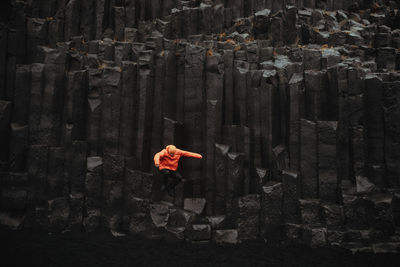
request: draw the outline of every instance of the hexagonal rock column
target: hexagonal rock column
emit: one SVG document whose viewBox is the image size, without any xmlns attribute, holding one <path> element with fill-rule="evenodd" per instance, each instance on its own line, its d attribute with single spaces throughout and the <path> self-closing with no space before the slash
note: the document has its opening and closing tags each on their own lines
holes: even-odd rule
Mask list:
<svg viewBox="0 0 400 267">
<path fill-rule="evenodd" d="M 326 71 L 308 70 L 304 72 L 305 82 L 306 111 L 306 118 L 313 121 L 326 119 L 328 112 L 329 114 L 327 103 L 328 102 L 327 97 L 327 78 Z"/>
<path fill-rule="evenodd" d="M 282 171 L 282 183 L 283 197 L 282 208 L 283 218 L 285 223 L 299 223 L 300 219 L 299 206 L 299 201 L 298 201 L 300 194 L 300 185 L 299 174 L 295 172 L 287 171 Z"/>
<path fill-rule="evenodd" d="M 225 197 L 226 203 L 226 211 L 228 216 L 231 217 L 234 212 L 234 199 L 239 196 L 240 196 L 243 189 L 243 182 L 244 178 L 243 167 L 243 154 L 239 153 L 228 153 L 227 156 L 227 169 L 226 167 L 227 172 L 225 185 L 226 199 Z"/>
<path fill-rule="evenodd" d="M 137 130 L 135 144 L 135 155 L 137 159 L 137 168 L 146 172 L 149 168 L 150 159 L 153 155 L 150 156 L 150 149 L 151 135 L 147 134 L 151 132 L 151 121 L 152 123 L 151 114 L 151 107 L 153 102 L 154 90 L 154 85 L 153 56 L 152 51 L 142 51 L 142 55 L 140 57 L 140 64 L 138 72 L 138 90 L 139 102 L 137 110 L 138 114 L 137 116 L 138 120 L 137 125 Z"/>
<path fill-rule="evenodd" d="M 28 137 L 29 131 L 28 126 L 20 126 L 22 125 L 11 123 L 11 129 L 9 145 L 9 167 L 10 171 L 20 172 L 25 170 L 27 168 L 26 163 L 27 154 L 28 148 Z"/>
<path fill-rule="evenodd" d="M 385 83 L 384 92 L 384 120 L 385 132 L 384 130 L 385 138 L 385 160 L 387 172 L 388 185 L 400 185 L 400 170 L 399 166 L 400 150 L 399 140 L 400 132 L 400 107 L 399 103 L 392 99 L 399 99 L 400 95 L 400 81 L 394 81 L 396 82 Z"/>
<path fill-rule="evenodd" d="M 87 165 L 86 150 L 87 152 L 87 145 L 85 141 L 73 141 L 66 151 L 66 164 L 67 178 L 69 182 L 70 186 L 70 222 L 71 226 L 76 227 L 80 227 L 82 223 L 83 219 L 83 205 L 85 189 L 85 181 Z"/>
<path fill-rule="evenodd" d="M 337 164 L 336 147 L 337 141 L 337 136 L 336 132 L 337 128 L 337 122 L 318 121 L 317 125 L 318 139 L 318 167 L 319 195 L 321 200 L 335 203 L 338 199 L 338 193 Z"/>
<path fill-rule="evenodd" d="M 374 74 L 368 74 L 365 78 L 365 91 L 364 95 L 365 115 L 364 117 L 365 121 L 365 132 L 366 154 L 367 156 L 366 161 L 366 165 L 368 177 L 373 183 L 379 186 L 385 186 L 387 181 L 386 182 L 385 176 L 374 175 L 373 166 L 383 166 L 384 158 L 384 122 L 382 119 L 384 115 L 382 107 L 383 105 L 383 81 Z"/>
<path fill-rule="evenodd" d="M 243 185 L 242 189 L 244 194 L 249 193 L 250 181 L 250 166 L 251 162 L 250 151 L 251 150 L 250 145 L 250 128 L 245 126 L 239 125 L 224 125 L 222 132 L 222 142 L 231 146 L 231 152 L 239 152 L 243 154 Z"/>
<path fill-rule="evenodd" d="M 281 237 L 281 225 L 283 220 L 282 215 L 282 199 L 283 195 L 282 188 L 282 183 L 275 183 L 271 182 L 263 187 L 263 191 L 261 195 L 261 203 L 260 226 L 260 231 L 264 238 L 266 238 L 269 240 L 279 240 Z"/>
<path fill-rule="evenodd" d="M 136 118 L 137 114 L 135 104 L 138 98 L 137 83 L 137 69 L 138 67 L 136 62 L 126 61 L 122 61 L 122 72 L 121 97 L 121 114 L 119 134 L 119 153 L 125 156 L 130 156 L 133 154 L 134 144 L 136 132 L 136 124 L 132 122 L 132 118 Z"/>
<path fill-rule="evenodd" d="M 290 101 L 289 110 L 289 149 L 290 169 L 295 170 L 300 170 L 300 118 L 305 116 L 305 106 L 304 83 L 303 74 L 294 74 L 289 82 L 289 103 Z"/>
<path fill-rule="evenodd" d="M 215 144 L 215 173 L 216 185 L 215 183 L 216 189 L 216 200 L 215 211 L 216 215 L 224 215 L 226 211 L 226 197 L 225 182 L 227 171 L 227 154 L 230 149 L 230 145 L 219 144 Z"/>
<path fill-rule="evenodd" d="M 105 67 L 103 73 L 102 100 L 101 129 L 100 133 L 103 150 L 106 153 L 116 154 L 119 152 L 119 148 L 120 122 L 121 112 L 120 108 L 121 104 L 121 69 L 117 67 Z"/>
<path fill-rule="evenodd" d="M 213 214 L 215 209 L 216 182 L 214 168 L 215 170 L 215 143 L 219 143 L 221 138 L 222 111 L 222 106 L 220 101 L 214 100 L 207 100 L 207 108 L 206 131 L 206 170 L 205 193 L 208 205 L 207 206 L 207 214 Z"/>
<path fill-rule="evenodd" d="M 65 74 L 67 59 L 66 53 L 57 49 L 44 48 L 44 54 L 45 52 L 43 79 L 44 79 L 42 92 L 42 102 L 40 115 L 38 143 L 45 143 L 51 146 L 59 146 L 61 141 L 62 127 L 61 128 L 63 111 L 60 107 L 62 107 L 64 102 L 63 93 L 65 85 Z"/>
<path fill-rule="evenodd" d="M 133 170 L 126 168 L 125 169 L 125 175 L 124 188 L 125 192 L 124 194 L 128 196 L 133 196 L 141 198 L 150 199 L 152 198 L 153 184 L 153 182 L 154 178 L 152 174 L 141 172 L 142 171 Z"/>
<path fill-rule="evenodd" d="M 27 173 L 22 173 L 12 172 L 4 173 L 0 173 L 0 178 L 2 182 L 1 193 L 0 195 L 1 205 L 0 207 L 1 211 L 6 212 L 12 214 L 22 214 L 26 212 L 29 207 L 31 207 L 33 199 L 32 198 L 32 193 L 29 187 L 29 177 Z"/>
<path fill-rule="evenodd" d="M 10 129 L 9 131 L 9 126 L 11 115 L 11 102 L 1 100 L 0 103 L 0 161 L 4 162 L 8 160 L 8 155 L 9 137 Z"/>
<path fill-rule="evenodd" d="M 204 123 L 203 109 L 204 87 L 204 65 L 206 53 L 205 49 L 203 47 L 191 45 L 187 45 L 185 55 L 185 65 L 184 76 L 185 88 L 183 93 L 184 99 L 183 114 L 184 132 L 183 141 L 186 146 L 186 150 L 193 151 L 200 153 L 203 151 L 202 144 L 204 137 L 203 123 Z M 202 163 L 200 160 L 190 159 L 185 159 L 186 162 L 184 166 L 184 172 L 193 180 L 194 186 L 194 194 L 196 197 L 200 196 L 201 186 L 201 167 Z"/>
<path fill-rule="evenodd" d="M 33 145 L 29 147 L 28 160 L 28 172 L 30 181 L 33 186 L 34 202 L 36 204 L 43 205 L 47 199 L 46 198 L 45 191 L 47 184 L 47 169 L 48 151 L 48 147 L 45 145 Z"/>
<path fill-rule="evenodd" d="M 173 144 L 179 147 L 181 144 L 182 137 L 183 133 L 183 125 L 181 122 L 170 119 L 171 118 L 164 117 L 164 121 L 163 126 L 164 124 L 163 131 L 163 145 L 166 146 L 172 144 Z"/>
<path fill-rule="evenodd" d="M 68 124 L 72 127 L 71 134 L 71 140 L 84 140 L 86 136 L 85 137 L 86 126 L 85 115 L 87 107 L 87 102 L 85 98 L 87 96 L 88 74 L 87 69 L 82 71 L 72 71 L 68 73 L 67 78 L 67 86 L 65 94 L 66 99 L 65 104 L 66 105 L 64 123 Z"/>
<path fill-rule="evenodd" d="M 68 186 L 68 182 L 66 174 L 66 168 L 65 147 L 49 147 L 48 150 L 47 176 L 46 190 L 46 194 L 48 197 L 50 199 L 58 197 L 67 196 L 69 192 Z"/>
<path fill-rule="evenodd" d="M 309 121 L 301 118 L 300 123 L 301 136 L 300 139 L 300 167 L 301 173 L 302 197 L 307 198 L 318 198 L 318 182 L 317 149 L 317 126 L 315 122 Z"/>
<path fill-rule="evenodd" d="M 236 222 L 238 233 L 238 238 L 241 240 L 252 239 L 256 239 L 259 235 L 259 222 L 260 210 L 261 206 L 260 199 L 260 195 L 256 194 L 251 194 L 253 195 L 248 195 L 238 198 L 236 202 L 235 208 Z"/>
<path fill-rule="evenodd" d="M 103 69 L 89 69 L 88 86 L 88 97 L 87 95 L 88 107 L 89 107 L 86 113 L 86 121 L 88 126 L 86 131 L 87 141 L 89 146 L 89 150 L 88 152 L 90 156 L 98 156 L 101 152 L 100 131 L 102 108 L 101 89 L 103 81 L 102 82 L 102 77 Z"/>
<path fill-rule="evenodd" d="M 99 229 L 101 224 L 101 214 L 102 198 L 101 191 L 103 180 L 102 171 L 103 173 L 103 159 L 100 157 L 87 157 L 87 169 L 85 181 L 85 211 L 83 220 L 83 224 L 86 231 L 95 231 Z"/>
<path fill-rule="evenodd" d="M 15 82 L 13 100 L 12 121 L 13 123 L 17 123 L 21 125 L 27 125 L 29 121 L 29 105 L 30 101 L 29 84 L 31 84 L 31 65 L 17 65 L 15 76 Z"/>
<path fill-rule="evenodd" d="M 114 231 L 117 230 L 121 223 L 122 217 L 123 199 L 124 185 L 123 181 L 124 177 L 124 157 L 117 155 L 108 154 L 104 154 L 103 161 L 103 194 L 104 202 L 103 206 L 102 215 L 105 220 L 106 228 L 109 228 Z"/>
<path fill-rule="evenodd" d="M 125 207 L 124 214 L 124 227 L 128 228 L 129 233 L 145 233 L 149 229 L 149 225 L 151 216 L 151 208 L 149 200 L 138 198 L 131 195 L 126 195 L 124 209 Z"/>
</svg>

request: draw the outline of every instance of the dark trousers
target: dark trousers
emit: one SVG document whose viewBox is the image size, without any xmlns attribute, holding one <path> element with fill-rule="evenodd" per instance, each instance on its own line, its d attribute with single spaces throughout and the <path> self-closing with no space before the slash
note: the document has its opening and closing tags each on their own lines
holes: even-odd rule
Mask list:
<svg viewBox="0 0 400 267">
<path fill-rule="evenodd" d="M 163 169 L 159 171 L 162 173 L 163 177 L 163 185 L 164 185 L 166 190 L 169 191 L 173 190 L 181 181 L 182 180 L 182 176 L 178 171 L 174 171 L 167 169 Z"/>
</svg>

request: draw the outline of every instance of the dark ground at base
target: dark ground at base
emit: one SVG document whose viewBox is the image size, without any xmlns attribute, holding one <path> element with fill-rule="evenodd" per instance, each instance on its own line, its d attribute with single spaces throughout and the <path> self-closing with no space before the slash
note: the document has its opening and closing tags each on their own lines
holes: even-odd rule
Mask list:
<svg viewBox="0 0 400 267">
<path fill-rule="evenodd" d="M 400 260 L 400 255 L 377 255 L 362 253 L 352 254 L 344 249 L 334 248 L 321 248 L 315 249 L 299 246 L 267 246 L 259 242 L 246 243 L 236 246 L 219 246 L 214 244 L 202 245 L 193 245 L 182 242 L 173 243 L 162 240 L 148 240 L 138 236 L 115 237 L 108 233 L 70 233 L 49 235 L 44 233 L 36 233 L 16 231 L 8 231 L 0 230 L 0 266 L 75 266 L 187 266 L 191 267 L 200 266 L 330 266 L 399 266 Z"/>
</svg>

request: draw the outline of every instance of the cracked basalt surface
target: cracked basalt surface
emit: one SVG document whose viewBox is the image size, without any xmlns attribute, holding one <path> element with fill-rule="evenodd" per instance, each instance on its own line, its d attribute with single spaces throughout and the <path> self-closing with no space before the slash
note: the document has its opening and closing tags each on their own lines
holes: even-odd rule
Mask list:
<svg viewBox="0 0 400 267">
<path fill-rule="evenodd" d="M 161 236 L 198 242 L 234 243 L 261 238 L 270 242 L 304 243 L 313 246 L 337 245 L 354 251 L 395 252 L 400 248 L 400 139 L 400 42 L 399 3 L 395 1 L 282 1 L 255 0 L 209 1 L 139 0 L 135 1 L 72 0 L 68 1 L 10 1 L 10 12 L 0 27 L 0 223 L 14 229 L 35 229 L 49 232 L 110 230 L 115 234 L 142 234 L 148 237 Z M 173 198 L 161 195 L 159 176 L 152 162 L 153 155 L 166 145 L 172 143 L 184 149 L 201 153 L 204 160 L 182 159 L 180 171 L 186 179 L 176 189 Z"/>
</svg>

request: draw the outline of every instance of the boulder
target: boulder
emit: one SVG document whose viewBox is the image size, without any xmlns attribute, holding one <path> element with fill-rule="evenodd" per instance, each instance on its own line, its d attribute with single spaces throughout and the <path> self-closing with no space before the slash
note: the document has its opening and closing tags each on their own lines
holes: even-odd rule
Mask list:
<svg viewBox="0 0 400 267">
<path fill-rule="evenodd" d="M 184 209 L 195 213 L 198 215 L 202 214 L 205 208 L 206 202 L 207 201 L 203 198 L 185 198 L 184 201 Z"/>
<path fill-rule="evenodd" d="M 192 241 L 197 241 L 210 240 L 211 238 L 211 226 L 208 224 L 191 224 L 186 228 L 185 233 L 186 238 Z"/>
<path fill-rule="evenodd" d="M 163 204 L 150 204 L 150 214 L 152 222 L 153 225 L 158 228 L 166 226 L 168 222 L 170 214 L 169 208 L 167 205 Z"/>
<path fill-rule="evenodd" d="M 357 176 L 356 179 L 356 187 L 357 193 L 368 193 L 372 192 L 375 188 L 375 185 L 369 181 L 367 177 Z"/>
<path fill-rule="evenodd" d="M 217 230 L 224 229 L 226 216 L 208 216 L 206 217 L 211 226 L 212 230 Z"/>
<path fill-rule="evenodd" d="M 215 235 L 215 241 L 216 243 L 233 244 L 237 244 L 238 242 L 238 231 L 235 229 L 227 229 L 223 230 L 216 230 Z"/>
</svg>

